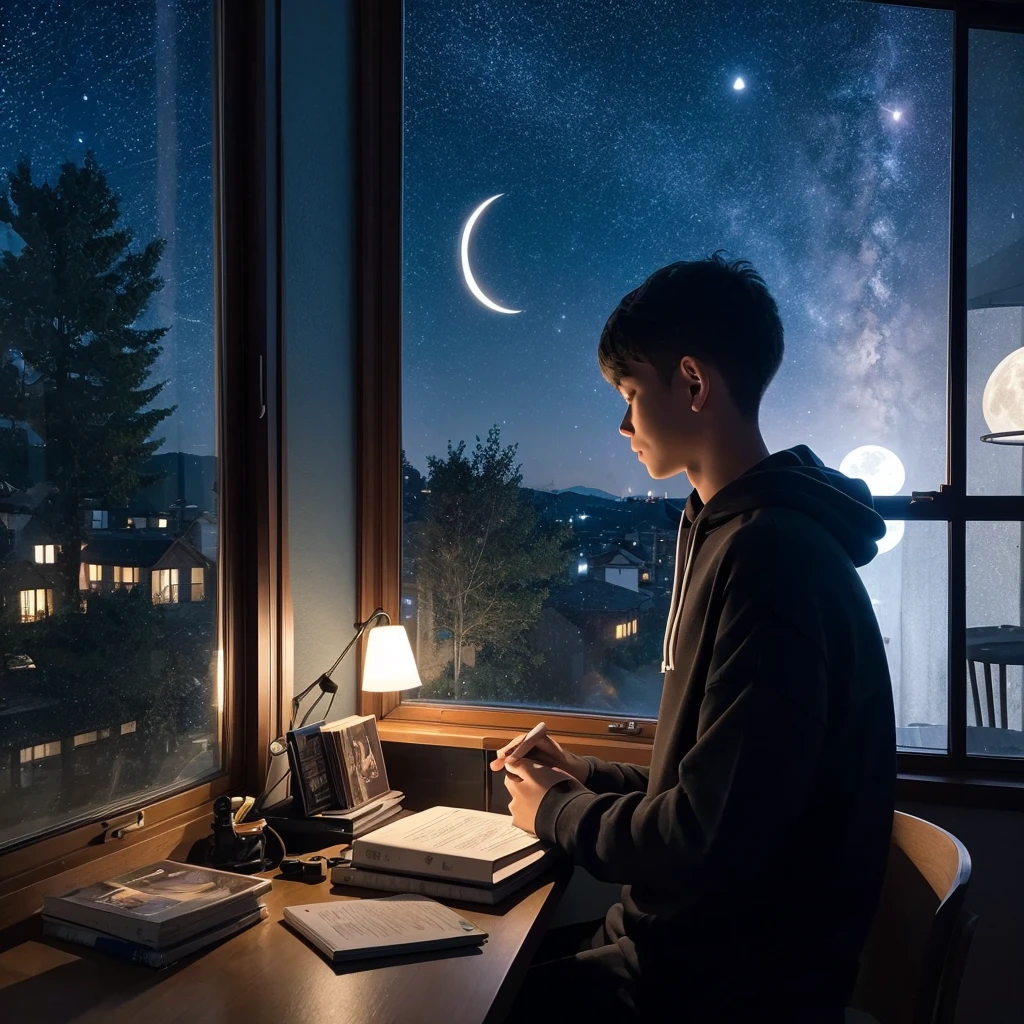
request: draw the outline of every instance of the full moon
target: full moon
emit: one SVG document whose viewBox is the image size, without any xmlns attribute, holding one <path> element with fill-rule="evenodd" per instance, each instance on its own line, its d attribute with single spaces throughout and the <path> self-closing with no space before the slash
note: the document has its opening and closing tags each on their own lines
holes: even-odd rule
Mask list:
<svg viewBox="0 0 1024 1024">
<path fill-rule="evenodd" d="M 898 494 L 905 481 L 905 468 L 897 455 L 887 448 L 875 445 L 865 445 L 854 449 L 843 458 L 839 466 L 840 471 L 848 476 L 862 479 L 868 486 L 872 494 L 880 496 Z"/>
<path fill-rule="evenodd" d="M 905 529 L 905 523 L 901 520 L 893 521 L 885 520 L 886 532 L 881 539 L 876 542 L 878 554 L 882 554 L 896 547 L 903 538 Z"/>
<path fill-rule="evenodd" d="M 480 216 L 487 207 L 503 194 L 497 194 L 484 201 L 473 212 L 467 221 L 462 232 L 461 245 L 461 260 L 464 277 L 467 285 L 471 292 L 482 304 L 496 312 L 507 314 L 516 314 L 523 311 L 505 308 L 496 303 L 487 296 L 478 285 L 473 275 L 469 260 L 469 244 L 472 232 Z"/>
<path fill-rule="evenodd" d="M 743 90 L 745 87 L 745 83 L 742 77 L 737 77 L 734 82 L 733 85 L 734 90 L 739 91 Z"/>
<path fill-rule="evenodd" d="M 1024 346 L 1008 354 L 995 368 L 983 390 L 982 409 L 985 420 L 991 432 L 1024 431 Z"/>
</svg>

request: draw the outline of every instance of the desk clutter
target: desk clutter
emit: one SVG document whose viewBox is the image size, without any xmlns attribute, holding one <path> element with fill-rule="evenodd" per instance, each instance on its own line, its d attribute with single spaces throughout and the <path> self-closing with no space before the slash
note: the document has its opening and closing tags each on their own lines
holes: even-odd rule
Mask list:
<svg viewBox="0 0 1024 1024">
<path fill-rule="evenodd" d="M 259 898 L 271 889 L 272 881 L 175 861 L 164 860 L 58 896 L 44 896 L 42 918 L 44 934 L 151 967 L 163 967 L 230 936 L 266 918 L 267 910 Z"/>
<path fill-rule="evenodd" d="M 330 843 L 347 843 L 397 817 L 402 811 L 403 792 L 390 788 L 374 715 L 354 715 L 335 722 L 321 722 L 288 731 L 285 742 L 291 782 L 291 798 L 261 811 L 269 825 L 283 836 L 288 843 L 319 839 L 321 846 Z"/>
</svg>

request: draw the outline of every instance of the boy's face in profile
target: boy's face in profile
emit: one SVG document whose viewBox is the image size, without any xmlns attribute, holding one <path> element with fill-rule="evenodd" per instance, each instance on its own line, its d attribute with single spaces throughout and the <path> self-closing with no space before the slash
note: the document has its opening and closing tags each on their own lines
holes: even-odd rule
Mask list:
<svg viewBox="0 0 1024 1024">
<path fill-rule="evenodd" d="M 628 374 L 622 378 L 617 389 L 627 403 L 627 411 L 620 424 L 620 433 L 630 439 L 630 446 L 653 479 L 664 479 L 685 471 L 688 453 L 692 446 L 690 423 L 692 417 L 690 409 L 692 399 L 679 368 L 674 373 L 670 385 L 665 386 L 652 364 L 632 361 L 628 362 Z"/>
</svg>

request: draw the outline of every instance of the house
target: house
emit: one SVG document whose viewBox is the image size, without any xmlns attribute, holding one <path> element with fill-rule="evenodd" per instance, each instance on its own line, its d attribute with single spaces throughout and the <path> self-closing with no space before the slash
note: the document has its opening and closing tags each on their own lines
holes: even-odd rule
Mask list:
<svg viewBox="0 0 1024 1024">
<path fill-rule="evenodd" d="M 108 594 L 116 590 L 141 587 L 150 594 L 154 604 L 171 605 L 203 602 L 215 591 L 215 569 L 213 563 L 186 540 L 163 532 L 134 530 L 111 531 L 93 536 L 83 548 L 81 555 L 80 589 L 98 594 Z"/>
<path fill-rule="evenodd" d="M 613 585 L 637 592 L 641 583 L 648 583 L 650 579 L 650 570 L 645 560 L 621 548 L 611 548 L 591 558 L 589 564 L 589 571 L 591 578 L 596 578 Z"/>
</svg>

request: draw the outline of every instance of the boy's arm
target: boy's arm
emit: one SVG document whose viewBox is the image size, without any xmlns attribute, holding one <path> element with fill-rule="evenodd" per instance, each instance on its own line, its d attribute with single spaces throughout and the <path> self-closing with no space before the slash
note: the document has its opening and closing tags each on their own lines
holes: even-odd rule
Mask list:
<svg viewBox="0 0 1024 1024">
<path fill-rule="evenodd" d="M 585 783 L 586 787 L 594 793 L 604 793 L 625 794 L 635 792 L 646 792 L 648 786 L 649 768 L 625 763 L 607 762 L 593 756 L 584 756 L 583 759 L 590 764 L 590 771 Z"/>
<path fill-rule="evenodd" d="M 726 885 L 758 867 L 762 855 L 776 847 L 805 806 L 814 785 L 825 732 L 826 687 L 824 658 L 817 646 L 795 627 L 778 619 L 759 617 L 756 623 L 742 612 L 726 636 L 719 636 L 717 666 L 709 678 L 701 708 L 697 742 L 680 762 L 676 787 L 651 797 L 639 792 L 621 796 L 591 792 L 574 780 L 558 783 L 543 798 L 536 815 L 536 833 L 541 839 L 558 844 L 598 879 L 627 883 L 639 882 L 669 890 Z"/>
</svg>

